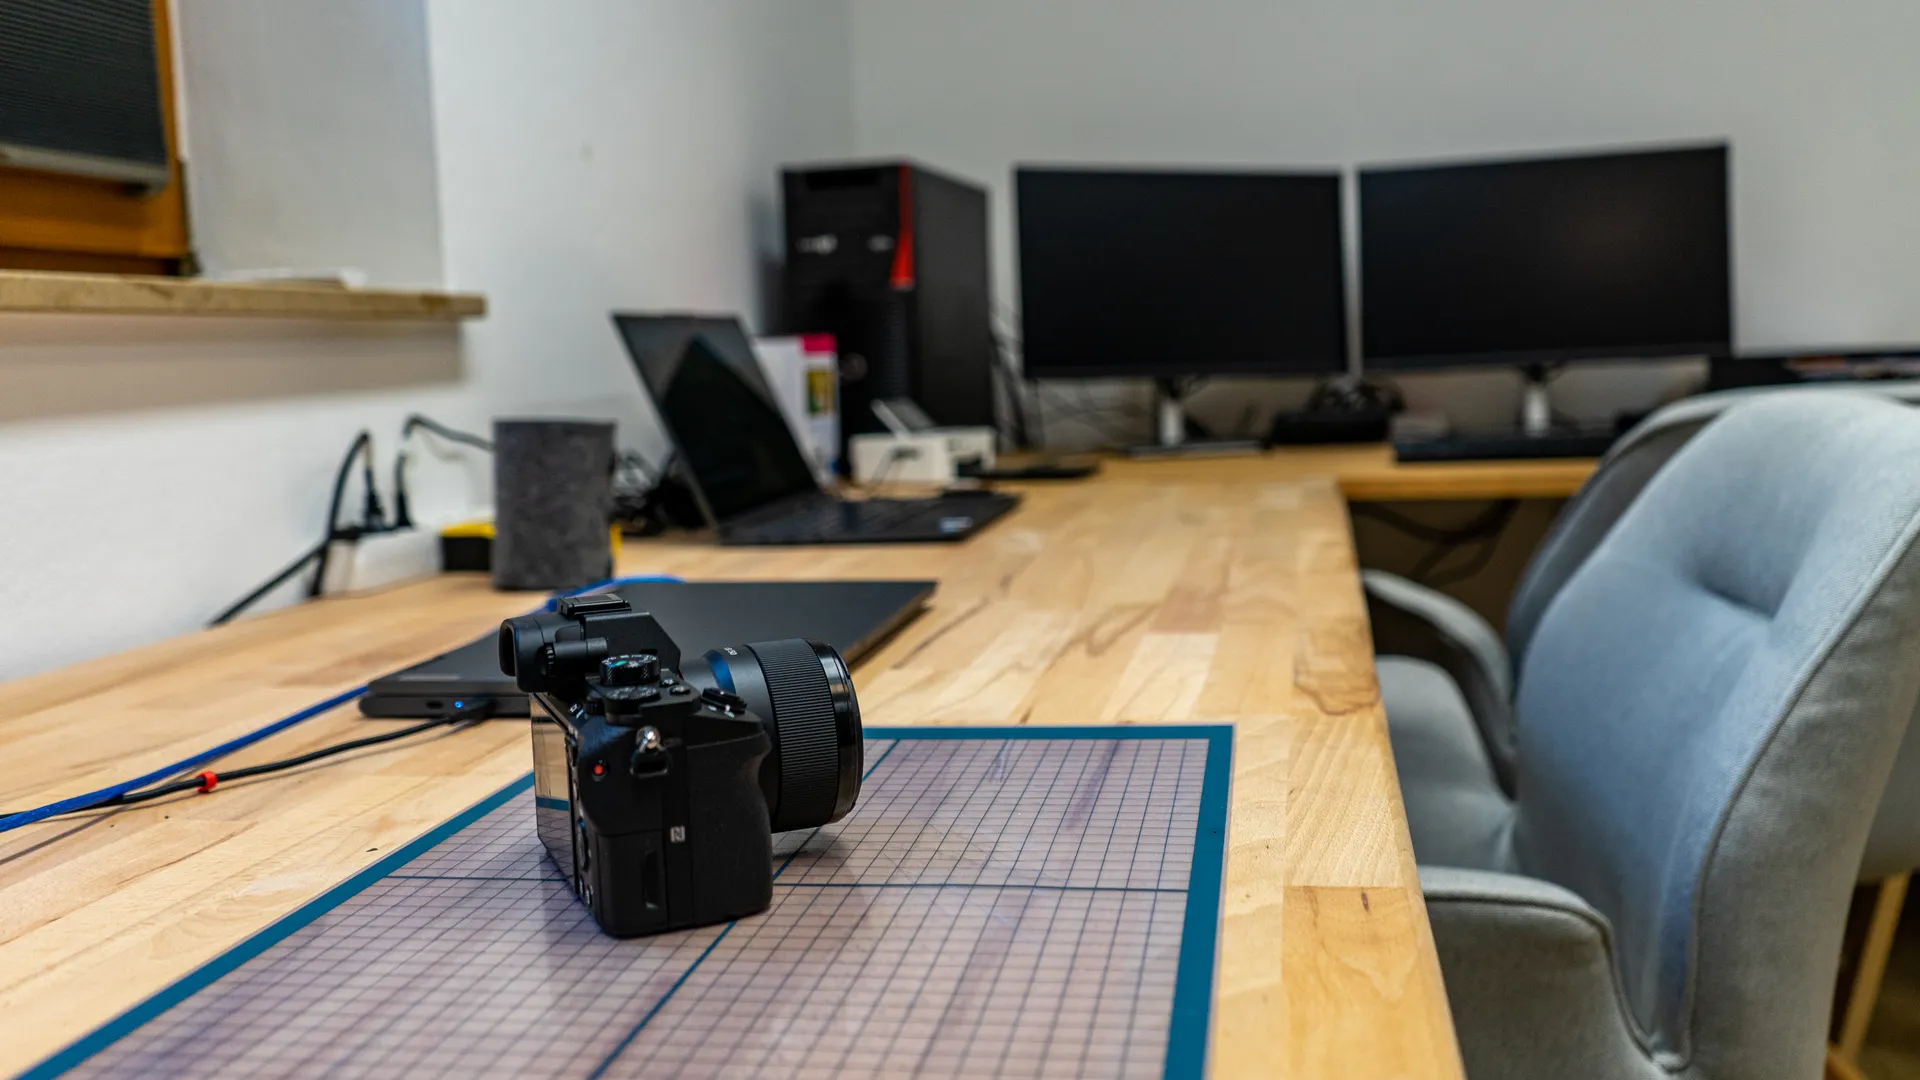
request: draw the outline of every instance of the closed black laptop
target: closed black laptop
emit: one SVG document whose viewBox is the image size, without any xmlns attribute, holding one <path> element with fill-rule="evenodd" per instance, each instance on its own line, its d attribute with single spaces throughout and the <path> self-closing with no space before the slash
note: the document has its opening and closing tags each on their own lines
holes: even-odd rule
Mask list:
<svg viewBox="0 0 1920 1080">
<path fill-rule="evenodd" d="M 688 656 L 722 646 L 791 638 L 825 641 L 855 665 L 924 609 L 936 586 L 932 581 L 890 581 L 635 583 L 614 589 L 637 609 L 650 612 Z M 360 702 L 362 714 L 377 717 L 438 717 L 483 704 L 491 716 L 527 716 L 528 701 L 513 679 L 500 671 L 497 635 L 491 631 L 478 640 L 427 661 L 374 680 Z"/>
<path fill-rule="evenodd" d="M 615 314 L 614 320 L 666 429 L 703 513 L 726 544 L 805 544 L 957 541 L 1008 512 L 1018 503 L 1015 496 L 990 492 L 953 493 L 931 498 L 843 500 L 823 489 L 784 419 L 741 327 L 733 317 L 680 315 L 650 316 Z"/>
</svg>

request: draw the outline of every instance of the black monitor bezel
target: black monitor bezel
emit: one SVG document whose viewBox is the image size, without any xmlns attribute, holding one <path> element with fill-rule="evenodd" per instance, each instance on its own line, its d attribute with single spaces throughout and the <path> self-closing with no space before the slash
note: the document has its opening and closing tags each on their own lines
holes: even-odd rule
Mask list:
<svg viewBox="0 0 1920 1080">
<path fill-rule="evenodd" d="M 1223 177 L 1329 181 L 1334 187 L 1341 240 L 1338 251 L 1341 306 L 1337 354 L 1322 365 L 1270 361 L 1239 363 L 1212 361 L 1184 364 L 1108 364 L 1059 366 L 1033 362 L 1033 358 L 1021 349 L 1021 370 L 1026 377 L 1040 379 L 1152 378 L 1175 379 L 1221 376 L 1241 376 L 1279 378 L 1317 378 L 1348 373 L 1353 340 L 1350 262 L 1344 222 L 1347 201 L 1344 169 L 1307 169 L 1132 167 L 1017 163 L 1012 170 L 1014 253 L 1017 266 L 1025 250 L 1019 194 L 1021 176 L 1029 174 L 1144 177 L 1173 179 Z M 1028 279 L 1020 274 L 1021 311 L 1027 308 Z"/>
<path fill-rule="evenodd" d="M 1482 367 L 1531 367 L 1595 361 L 1664 361 L 1728 355 L 1733 352 L 1737 311 L 1733 228 L 1732 143 L 1712 140 L 1572 151 L 1433 160 L 1408 163 L 1362 165 L 1354 170 L 1356 225 L 1353 234 L 1354 281 L 1359 300 L 1357 327 L 1360 365 L 1363 371 L 1412 372 Z M 1633 345 L 1384 355 L 1369 353 L 1366 339 L 1365 180 L 1369 175 L 1449 171 L 1459 169 L 1694 153 L 1718 151 L 1726 190 L 1726 244 L 1728 296 L 1725 340 L 1650 342 Z"/>
</svg>

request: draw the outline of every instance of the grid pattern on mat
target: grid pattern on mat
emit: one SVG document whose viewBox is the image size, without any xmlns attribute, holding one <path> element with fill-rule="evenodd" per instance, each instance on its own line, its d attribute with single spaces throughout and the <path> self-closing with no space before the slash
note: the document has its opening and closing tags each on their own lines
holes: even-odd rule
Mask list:
<svg viewBox="0 0 1920 1080">
<path fill-rule="evenodd" d="M 774 902 L 767 913 L 726 925 L 623 941 L 601 935 L 549 863 L 534 834 L 531 792 L 522 791 L 75 1064 L 77 1074 L 126 1076 L 769 1076 L 1150 1076 L 1165 1070 L 1209 743 L 1205 737 L 914 737 L 867 743 L 868 774 L 857 808 L 838 824 L 776 838 Z"/>
</svg>

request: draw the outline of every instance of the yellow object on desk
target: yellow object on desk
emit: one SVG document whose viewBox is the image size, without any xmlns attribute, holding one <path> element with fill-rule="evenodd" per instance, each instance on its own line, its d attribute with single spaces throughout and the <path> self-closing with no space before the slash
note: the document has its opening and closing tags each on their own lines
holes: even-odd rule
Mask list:
<svg viewBox="0 0 1920 1080">
<path fill-rule="evenodd" d="M 441 527 L 439 534 L 441 543 L 441 565 L 444 572 L 490 571 L 492 546 L 496 533 L 494 520 L 479 519 Z M 617 524 L 610 527 L 610 550 L 617 565 L 623 542 L 623 531 Z"/>
<path fill-rule="evenodd" d="M 1299 476 L 1277 455 L 1240 461 L 1116 462 L 1090 482 L 1025 485 L 1026 504 L 967 543 L 779 549 L 652 541 L 627 545 L 620 570 L 704 579 L 938 578 L 934 606 L 854 672 L 869 725 L 1231 722 L 1236 728 L 1227 858 L 1210 1061 L 1216 1076 L 1456 1077 L 1462 1074 L 1414 865 L 1373 671 L 1368 627 L 1343 506 L 1333 482 Z M 46 822 L 0 837 L 0 1071 L 21 1070 L 528 770 L 526 727 L 509 721 L 338 761 L 280 778 L 221 786 L 216 794 Z M 0 687 L 0 806 L 26 807 L 135 775 L 472 638 L 536 598 L 493 592 L 478 575 L 448 575 L 381 593 L 321 601 Z M 258 745 L 229 764 L 281 757 L 368 730 L 349 706 Z"/>
</svg>

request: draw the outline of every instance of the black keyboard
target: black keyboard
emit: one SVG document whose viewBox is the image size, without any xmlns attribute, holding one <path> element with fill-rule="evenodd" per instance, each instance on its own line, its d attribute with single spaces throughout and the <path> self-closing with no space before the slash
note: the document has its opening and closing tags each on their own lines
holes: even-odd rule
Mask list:
<svg viewBox="0 0 1920 1080">
<path fill-rule="evenodd" d="M 1403 462 L 1548 458 L 1581 458 L 1601 456 L 1620 435 L 1616 428 L 1609 426 L 1601 429 L 1563 429 L 1535 436 L 1516 431 L 1455 433 L 1435 438 L 1395 438 L 1394 445 L 1396 459 Z"/>
<path fill-rule="evenodd" d="M 980 492 L 921 499 L 837 500 L 825 495 L 797 503 L 766 508 L 730 522 L 721 528 L 721 542 L 732 545 L 778 545 L 896 542 L 937 542 L 962 540 L 1015 507 L 1019 497 L 1007 494 Z"/>
</svg>

